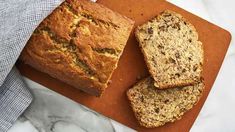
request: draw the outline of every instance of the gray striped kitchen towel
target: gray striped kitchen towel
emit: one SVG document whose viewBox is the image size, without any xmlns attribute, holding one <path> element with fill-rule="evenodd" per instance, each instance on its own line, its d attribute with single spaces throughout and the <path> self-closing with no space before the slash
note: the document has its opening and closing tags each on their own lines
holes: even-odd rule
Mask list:
<svg viewBox="0 0 235 132">
<path fill-rule="evenodd" d="M 41 21 L 57 7 L 63 0 L 0 0 L 0 132 L 6 132 L 29 105 L 32 101 L 32 97 L 27 87 L 21 78 L 20 74 L 14 66 L 15 63 L 26 43 L 33 31 Z"/>
</svg>

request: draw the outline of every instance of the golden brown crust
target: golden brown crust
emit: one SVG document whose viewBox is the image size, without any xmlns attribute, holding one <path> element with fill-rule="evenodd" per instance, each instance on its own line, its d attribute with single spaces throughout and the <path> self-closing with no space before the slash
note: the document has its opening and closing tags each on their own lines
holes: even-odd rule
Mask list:
<svg viewBox="0 0 235 132">
<path fill-rule="evenodd" d="M 114 70 L 116 69 L 118 61 L 121 55 L 134 23 L 133 21 L 101 5 L 85 0 L 67 0 L 52 12 L 39 26 L 34 32 L 22 53 L 21 58 L 24 62 L 43 72 L 47 73 L 56 78 L 84 91 L 94 95 L 99 96 L 103 93 Z"/>
</svg>

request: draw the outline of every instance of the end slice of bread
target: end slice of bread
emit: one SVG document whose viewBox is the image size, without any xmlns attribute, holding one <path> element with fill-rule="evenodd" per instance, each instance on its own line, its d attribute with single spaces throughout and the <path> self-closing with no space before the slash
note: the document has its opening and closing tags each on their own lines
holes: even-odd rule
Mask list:
<svg viewBox="0 0 235 132">
<path fill-rule="evenodd" d="M 203 47 L 202 43 L 198 39 L 198 34 L 194 26 L 185 19 L 179 14 L 172 11 L 166 10 L 159 15 L 148 22 L 142 25 L 137 28 L 135 34 L 144 55 L 150 73 L 155 81 L 155 86 L 160 89 L 191 85 L 195 83 L 200 80 L 201 75 L 202 71 L 203 59 Z"/>
<path fill-rule="evenodd" d="M 144 79 L 138 83 L 132 88 L 127 91 L 127 95 L 130 102 L 135 115 L 141 126 L 147 127 L 148 128 L 152 128 L 156 127 L 161 126 L 168 122 L 173 122 L 177 120 L 181 119 L 182 115 L 189 110 L 197 103 L 201 96 L 204 88 L 204 84 L 202 81 L 192 86 L 188 86 L 179 88 L 175 88 L 163 90 L 157 89 L 154 86 L 154 80 L 150 77 Z"/>
</svg>

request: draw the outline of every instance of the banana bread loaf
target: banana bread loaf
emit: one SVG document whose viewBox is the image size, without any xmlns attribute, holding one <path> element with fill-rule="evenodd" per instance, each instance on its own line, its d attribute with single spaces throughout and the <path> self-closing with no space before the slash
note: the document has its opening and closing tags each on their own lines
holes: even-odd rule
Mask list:
<svg viewBox="0 0 235 132">
<path fill-rule="evenodd" d="M 39 70 L 48 74 L 53 77 L 65 82 L 75 87 L 93 95 L 100 96 L 104 91 L 113 72 L 117 66 L 118 61 L 122 53 L 134 24 L 133 21 L 107 8 L 102 5 L 85 0 L 67 0 L 57 8 L 44 20 L 41 23 L 34 32 L 23 51 L 20 58 L 26 63 Z"/>
</svg>

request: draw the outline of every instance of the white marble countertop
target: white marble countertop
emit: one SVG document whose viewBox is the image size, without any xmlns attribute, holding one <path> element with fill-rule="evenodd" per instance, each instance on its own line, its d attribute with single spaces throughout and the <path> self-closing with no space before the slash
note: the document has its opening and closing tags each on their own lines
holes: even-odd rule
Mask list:
<svg viewBox="0 0 235 132">
<path fill-rule="evenodd" d="M 9 131 L 10 132 L 84 132 L 88 131 L 94 132 L 102 131 L 111 132 L 117 131 L 120 132 L 129 132 L 135 131 L 123 125 L 105 117 L 73 101 L 40 85 L 26 78 L 24 78 L 33 93 L 35 98 L 32 104 Z M 226 132 L 235 131 L 235 95 L 234 97 L 235 89 L 235 43 L 233 38 L 221 69 L 207 100 L 191 130 L 196 132 L 211 131 L 215 132 L 226 131 Z M 186 1 L 178 0 L 170 0 L 170 2 L 175 4 L 201 17 L 226 29 L 234 36 L 235 34 L 235 22 L 234 9 L 235 1 L 231 0 L 190 0 Z"/>
</svg>

